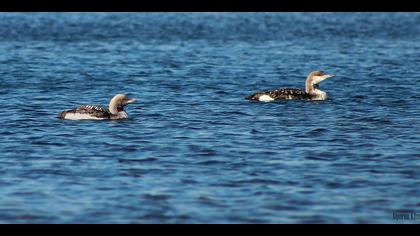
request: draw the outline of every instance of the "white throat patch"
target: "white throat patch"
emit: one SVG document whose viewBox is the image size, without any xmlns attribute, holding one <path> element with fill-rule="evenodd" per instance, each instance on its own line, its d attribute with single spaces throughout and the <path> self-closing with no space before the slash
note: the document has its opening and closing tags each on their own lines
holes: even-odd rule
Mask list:
<svg viewBox="0 0 420 236">
<path fill-rule="evenodd" d="M 311 100 L 326 100 L 328 96 L 327 97 L 327 93 L 321 90 L 315 90 L 314 95 L 315 93 L 315 97 Z"/>
<path fill-rule="evenodd" d="M 118 112 L 117 117 L 118 115 L 118 119 L 127 119 L 128 118 L 128 114 L 124 111 L 120 111 L 122 112 Z"/>
</svg>

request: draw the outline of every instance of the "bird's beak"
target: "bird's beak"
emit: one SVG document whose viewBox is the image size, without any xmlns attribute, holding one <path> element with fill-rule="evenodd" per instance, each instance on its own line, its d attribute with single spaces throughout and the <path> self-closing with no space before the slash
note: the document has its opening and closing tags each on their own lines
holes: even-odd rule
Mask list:
<svg viewBox="0 0 420 236">
<path fill-rule="evenodd" d="M 134 103 L 138 101 L 137 99 L 132 98 L 128 100 L 127 99 L 126 104 L 129 104 Z"/>
<path fill-rule="evenodd" d="M 322 76 L 321 77 L 319 81 L 320 82 L 328 78 L 330 78 L 336 76 L 331 74 L 327 74 Z"/>
<path fill-rule="evenodd" d="M 335 75 L 331 74 L 327 74 L 326 76 L 325 74 L 325 79 L 333 77 L 335 77 Z"/>
<path fill-rule="evenodd" d="M 328 78 L 333 77 L 336 75 L 328 74 L 324 74 L 326 75 L 319 76 L 315 76 L 312 78 L 312 82 L 313 84 L 317 84 Z"/>
</svg>

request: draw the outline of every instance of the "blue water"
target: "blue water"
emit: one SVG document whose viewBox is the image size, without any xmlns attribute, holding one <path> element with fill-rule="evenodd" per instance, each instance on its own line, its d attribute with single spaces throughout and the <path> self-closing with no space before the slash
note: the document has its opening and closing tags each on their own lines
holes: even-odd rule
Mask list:
<svg viewBox="0 0 420 236">
<path fill-rule="evenodd" d="M 3 112 L 0 118 L 0 223 L 395 223 L 393 212 L 400 209 L 420 211 L 420 111 L 419 107 L 420 13 L 53 13 L 1 13 L 0 18 L 0 106 Z M 303 87 L 307 73 L 317 69 L 338 75 L 321 83 L 321 88 L 329 93 L 329 100 L 321 102 L 296 101 L 261 103 L 245 101 L 244 97 L 256 91 L 280 87 Z M 122 121 L 65 121 L 55 118 L 59 112 L 83 104 L 107 104 L 116 93 L 126 93 L 141 100 L 138 104 L 127 106 L 130 119 Z"/>
</svg>

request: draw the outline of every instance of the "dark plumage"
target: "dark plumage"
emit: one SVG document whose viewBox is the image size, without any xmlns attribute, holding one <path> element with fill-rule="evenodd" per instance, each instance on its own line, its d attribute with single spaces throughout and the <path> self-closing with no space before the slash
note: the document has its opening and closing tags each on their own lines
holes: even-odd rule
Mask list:
<svg viewBox="0 0 420 236">
<path fill-rule="evenodd" d="M 268 95 L 269 96 L 275 100 L 299 99 L 311 99 L 312 95 L 308 93 L 301 89 L 291 88 L 279 88 L 281 89 L 277 89 L 269 91 L 259 92 L 252 95 L 246 97 L 246 99 L 251 100 L 259 100 L 260 96 L 264 95 Z"/>
<path fill-rule="evenodd" d="M 67 113 L 72 113 L 85 114 L 89 115 L 93 117 L 99 118 L 110 119 L 112 114 L 110 113 L 109 109 L 98 106 L 87 105 L 83 105 L 83 106 L 78 107 L 68 111 L 61 112 L 59 116 L 60 118 L 64 119 Z"/>
</svg>

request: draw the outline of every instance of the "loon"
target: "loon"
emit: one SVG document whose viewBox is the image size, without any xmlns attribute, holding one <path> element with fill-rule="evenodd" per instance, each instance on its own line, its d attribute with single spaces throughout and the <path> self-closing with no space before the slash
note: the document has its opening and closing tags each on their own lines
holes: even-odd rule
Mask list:
<svg viewBox="0 0 420 236">
<path fill-rule="evenodd" d="M 319 89 L 318 83 L 326 79 L 335 76 L 333 75 L 327 74 L 321 71 L 312 71 L 308 76 L 306 80 L 305 89 L 289 88 L 282 88 L 269 91 L 259 92 L 252 95 L 246 97 L 246 99 L 267 102 L 275 100 L 290 100 L 294 99 L 313 100 L 323 100 L 327 99 L 327 93 Z"/>
<path fill-rule="evenodd" d="M 138 101 L 135 99 L 130 98 L 123 94 L 118 94 L 112 98 L 109 104 L 109 108 L 105 108 L 100 106 L 86 105 L 80 106 L 71 110 L 61 112 L 58 117 L 62 119 L 75 120 L 104 120 L 109 119 L 113 120 L 122 119 L 128 119 L 128 114 L 124 111 L 124 107 L 129 104 Z"/>
</svg>

